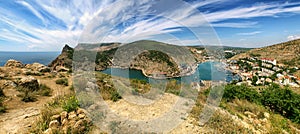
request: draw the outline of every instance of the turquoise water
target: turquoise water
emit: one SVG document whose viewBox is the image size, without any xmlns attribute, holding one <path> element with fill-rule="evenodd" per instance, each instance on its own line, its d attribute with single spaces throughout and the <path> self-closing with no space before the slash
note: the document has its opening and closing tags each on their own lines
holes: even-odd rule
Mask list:
<svg viewBox="0 0 300 134">
<path fill-rule="evenodd" d="M 61 52 L 0 52 L 0 66 L 4 66 L 5 63 L 10 59 L 14 59 L 20 61 L 25 64 L 30 64 L 36 62 L 46 65 L 47 65 L 57 57 L 60 53 Z"/>
<path fill-rule="evenodd" d="M 178 81 L 187 82 L 195 81 L 200 79 L 201 80 L 209 80 L 220 81 L 220 80 L 229 82 L 233 80 L 237 80 L 241 78 L 240 77 L 236 75 L 234 75 L 229 71 L 226 70 L 219 67 L 220 63 L 218 62 L 203 62 L 205 63 L 198 64 L 197 72 L 191 75 L 187 76 L 179 77 L 170 79 L 174 79 Z M 103 72 L 103 73 L 125 78 L 129 78 L 134 79 L 144 80 L 148 82 L 152 78 L 149 78 L 144 75 L 143 75 L 142 71 L 133 69 L 127 69 L 113 68 L 109 68 L 101 72 Z"/>
</svg>

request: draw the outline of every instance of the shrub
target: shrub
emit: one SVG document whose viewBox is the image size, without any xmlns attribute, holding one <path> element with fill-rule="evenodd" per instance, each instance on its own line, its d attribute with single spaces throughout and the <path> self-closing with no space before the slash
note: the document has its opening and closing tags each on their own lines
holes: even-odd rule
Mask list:
<svg viewBox="0 0 300 134">
<path fill-rule="evenodd" d="M 247 100 L 251 102 L 254 102 L 258 104 L 261 102 L 261 95 L 254 89 L 248 87 L 244 85 L 240 86 L 232 85 L 227 85 L 224 90 L 223 99 L 225 99 L 225 101 L 231 101 L 235 99 L 235 98 L 239 99 L 243 99 Z"/>
<path fill-rule="evenodd" d="M 112 93 L 111 95 L 111 99 L 114 103 L 115 102 L 122 98 L 120 94 L 116 91 Z"/>
<path fill-rule="evenodd" d="M 72 96 L 70 97 L 62 103 L 62 107 L 65 111 L 69 112 L 74 111 L 79 107 L 79 105 L 78 101 L 75 96 Z"/>
<path fill-rule="evenodd" d="M 29 72 L 31 71 L 25 73 L 25 75 L 39 76 L 44 75 L 42 73 L 38 72 Z"/>
<path fill-rule="evenodd" d="M 51 121 L 51 117 L 56 114 L 57 114 L 57 111 L 53 109 L 53 108 L 49 106 L 45 106 L 42 110 L 41 108 L 40 116 L 37 121 L 36 124 L 34 124 L 31 130 L 30 129 L 31 133 L 42 133 L 46 130 L 48 129 L 49 125 L 49 124 Z"/>
<path fill-rule="evenodd" d="M 6 107 L 4 106 L 2 102 L 3 102 L 3 98 L 1 96 L 0 98 L 0 113 L 4 113 L 6 111 Z"/>
<path fill-rule="evenodd" d="M 28 90 L 30 89 L 25 89 L 23 93 L 24 94 L 19 95 L 22 99 L 21 100 L 25 102 L 35 102 L 37 100 L 35 94 L 32 92 Z"/>
<path fill-rule="evenodd" d="M 0 97 L 4 97 L 5 96 L 2 88 L 0 86 Z"/>
<path fill-rule="evenodd" d="M 43 96 L 50 96 L 51 94 L 51 90 L 48 86 L 44 84 L 41 84 L 39 85 L 40 89 L 38 92 L 38 94 L 42 95 Z"/>
<path fill-rule="evenodd" d="M 295 93 L 291 90 L 286 87 L 284 88 L 279 87 L 279 85 L 273 84 L 272 85 L 263 90 L 260 94 L 255 90 L 251 88 L 249 88 L 245 86 L 227 85 L 225 88 L 223 98 L 226 101 L 231 101 L 235 99 L 249 100 L 247 101 L 252 102 L 265 106 L 266 107 L 267 107 L 273 111 L 273 112 L 278 113 L 287 118 L 293 121 L 293 122 L 300 123 L 300 95 Z"/>
<path fill-rule="evenodd" d="M 58 79 L 54 82 L 57 82 L 55 83 L 61 85 L 68 86 L 68 79 L 66 78 L 60 78 L 62 79 Z"/>
<path fill-rule="evenodd" d="M 295 122 L 300 123 L 300 95 L 295 93 L 291 90 L 287 88 L 284 88 L 284 89 L 274 86 L 270 86 L 262 92 L 262 103 L 263 105 L 268 107 L 273 111 L 280 114 L 285 117 L 290 119 Z"/>
</svg>

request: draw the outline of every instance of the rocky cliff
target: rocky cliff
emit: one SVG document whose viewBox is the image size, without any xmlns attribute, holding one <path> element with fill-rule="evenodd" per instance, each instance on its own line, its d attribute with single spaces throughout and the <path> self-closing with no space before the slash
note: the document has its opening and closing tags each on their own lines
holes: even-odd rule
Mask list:
<svg viewBox="0 0 300 134">
<path fill-rule="evenodd" d="M 81 62 L 83 56 L 93 56 L 88 59 L 95 60 L 96 65 L 94 70 L 100 71 L 112 66 L 114 56 L 118 49 L 120 55 L 121 52 L 121 58 L 128 57 L 133 59 L 120 59 L 128 65 L 124 66 L 134 69 L 142 70 L 145 74 L 149 76 L 155 74 L 162 74 L 168 77 L 180 76 L 180 65 L 176 65 L 179 63 L 189 63 L 189 65 L 195 64 L 199 62 L 203 61 L 200 54 L 192 52 L 191 48 L 180 46 L 172 45 L 154 41 L 143 40 L 129 43 L 128 47 L 133 48 L 140 46 L 147 47 L 146 51 L 139 53 L 133 52 L 136 57 L 130 57 L 132 54 L 131 50 L 134 51 L 136 50 L 124 47 L 119 43 L 89 44 L 81 44 L 76 47 L 76 51 L 78 51 L 76 61 Z M 57 71 L 62 70 L 71 69 L 72 67 L 73 54 L 75 50 L 67 45 L 63 49 L 62 53 L 48 66 L 53 70 Z M 188 52 L 190 54 L 192 61 L 185 61 L 188 59 L 186 53 Z M 165 52 L 160 51 L 160 48 L 156 50 L 151 49 L 157 47 L 158 44 Z M 123 66 L 120 64 L 116 64 L 116 66 Z M 126 52 L 122 52 L 123 49 Z M 124 48 L 119 50 L 120 48 Z"/>
<path fill-rule="evenodd" d="M 52 70 L 60 71 L 61 70 L 67 70 L 72 68 L 72 61 L 73 57 L 74 49 L 67 45 L 65 45 L 60 55 L 53 61 L 48 65 L 51 69 Z"/>
</svg>

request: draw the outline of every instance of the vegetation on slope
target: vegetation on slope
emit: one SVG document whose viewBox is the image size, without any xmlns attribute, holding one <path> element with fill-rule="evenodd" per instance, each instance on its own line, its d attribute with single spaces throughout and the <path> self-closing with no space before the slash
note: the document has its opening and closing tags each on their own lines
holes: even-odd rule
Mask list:
<svg viewBox="0 0 300 134">
<path fill-rule="evenodd" d="M 132 68 L 138 69 L 142 69 L 148 75 L 156 73 L 162 73 L 166 75 L 167 76 L 172 76 L 177 75 L 179 74 L 179 70 L 177 65 L 173 59 L 171 57 L 164 53 L 159 51 L 153 50 L 148 50 L 136 56 L 132 64 L 131 65 Z"/>
<path fill-rule="evenodd" d="M 238 55 L 235 56 L 231 59 L 238 59 L 248 57 L 254 57 L 267 58 L 271 58 L 276 59 L 279 63 L 284 64 L 290 66 L 300 66 L 300 39 L 296 39 L 298 40 L 294 40 L 282 43 L 269 46 L 261 48 L 253 49 L 245 53 Z"/>
<path fill-rule="evenodd" d="M 241 86 L 229 85 L 225 87 L 223 99 L 228 102 L 229 102 L 235 99 L 240 99 L 255 103 L 259 105 L 262 105 L 266 107 L 272 111 L 281 115 L 293 121 L 293 122 L 300 123 L 300 95 L 295 93 L 287 87 L 283 88 L 282 88 L 275 84 L 273 84 L 262 91 L 260 92 L 256 91 L 256 90 L 243 85 L 244 86 Z"/>
</svg>

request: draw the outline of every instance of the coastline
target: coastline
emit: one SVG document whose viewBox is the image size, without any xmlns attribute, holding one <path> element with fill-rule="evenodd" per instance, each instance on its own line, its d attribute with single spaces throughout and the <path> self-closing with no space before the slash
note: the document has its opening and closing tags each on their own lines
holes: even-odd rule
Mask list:
<svg viewBox="0 0 300 134">
<path fill-rule="evenodd" d="M 162 76 L 164 77 L 156 77 L 152 75 L 147 75 L 144 69 L 132 67 L 127 67 L 115 66 L 111 66 L 99 71 L 102 71 L 109 68 L 113 68 L 126 69 L 132 69 L 136 70 L 141 71 L 143 75 L 149 78 L 158 79 L 166 79 L 177 78 L 191 75 L 195 73 L 197 69 L 199 64 L 203 63 L 205 62 L 200 62 L 202 63 L 197 63 L 197 64 L 192 66 L 191 69 L 192 67 L 191 71 L 178 75 L 174 76 L 170 76 L 168 77 L 164 75 Z"/>
</svg>

